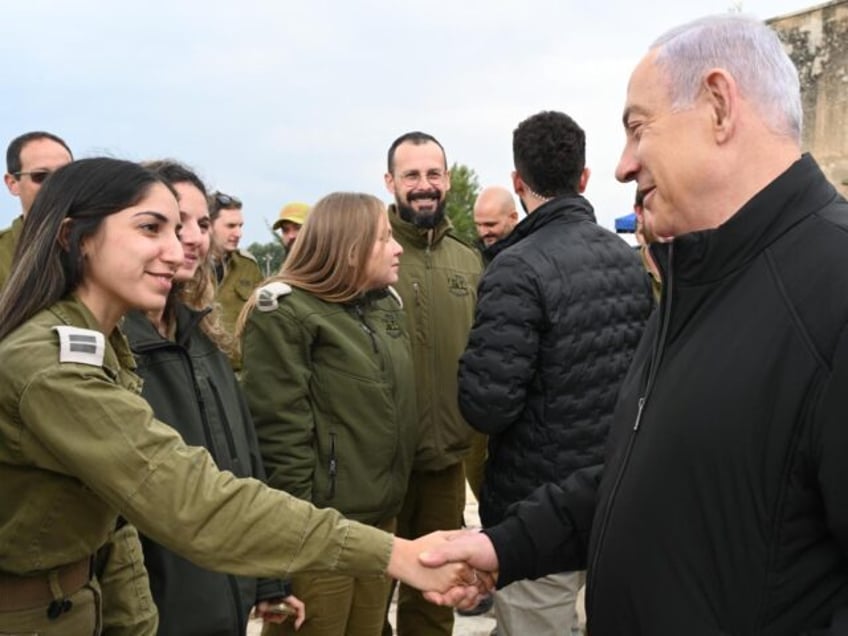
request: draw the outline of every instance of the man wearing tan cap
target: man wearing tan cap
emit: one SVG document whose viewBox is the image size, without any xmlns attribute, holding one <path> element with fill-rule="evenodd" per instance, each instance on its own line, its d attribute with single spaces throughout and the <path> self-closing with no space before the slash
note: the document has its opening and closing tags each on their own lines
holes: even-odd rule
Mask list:
<svg viewBox="0 0 848 636">
<path fill-rule="evenodd" d="M 278 220 L 272 226 L 274 230 L 279 230 L 279 237 L 287 253 L 289 252 L 308 214 L 310 207 L 308 204 L 300 202 L 293 202 L 285 205 L 280 211 Z"/>
</svg>

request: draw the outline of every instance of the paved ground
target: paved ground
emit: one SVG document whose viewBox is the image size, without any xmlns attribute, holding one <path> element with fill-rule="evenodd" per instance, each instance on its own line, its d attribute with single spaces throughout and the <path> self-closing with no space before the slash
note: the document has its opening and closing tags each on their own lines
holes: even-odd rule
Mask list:
<svg viewBox="0 0 848 636">
<path fill-rule="evenodd" d="M 492 611 L 482 616 L 468 617 L 456 616 L 453 636 L 488 636 L 496 624 Z M 467 491 L 467 503 L 465 511 L 465 519 L 467 527 L 477 527 L 480 523 L 477 508 L 477 503 L 470 491 Z M 248 629 L 248 636 L 260 636 L 261 625 L 260 621 L 252 621 Z M 581 617 L 581 621 L 585 624 L 585 616 L 582 605 L 583 594 L 581 589 L 578 611 Z M 392 620 L 394 619 L 395 605 L 393 601 L 390 615 Z"/>
</svg>

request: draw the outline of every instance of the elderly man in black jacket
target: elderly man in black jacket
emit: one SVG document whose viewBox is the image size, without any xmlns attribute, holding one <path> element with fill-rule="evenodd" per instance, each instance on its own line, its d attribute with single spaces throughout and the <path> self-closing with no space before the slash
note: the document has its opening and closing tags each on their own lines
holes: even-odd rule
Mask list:
<svg viewBox="0 0 848 636">
<path fill-rule="evenodd" d="M 754 18 L 724 13 L 676 27 L 656 40 L 631 75 L 623 117 L 627 140 L 616 174 L 621 181 L 636 181 L 653 215 L 653 230 L 675 240 L 651 247 L 663 277 L 662 297 L 621 389 L 604 467 L 579 470 L 558 486 L 547 485 L 510 511 L 499 525 L 458 537 L 421 558 L 429 564 L 462 559 L 485 571 L 499 570 L 498 585 L 588 562 L 587 612 L 591 636 L 825 635 L 848 635 L 848 204 L 801 146 L 802 107 L 798 74 L 774 31 Z M 430 595 L 431 600 L 458 602 L 454 596 Z"/>
<path fill-rule="evenodd" d="M 635 251 L 617 236 L 597 225 L 591 204 L 582 196 L 590 173 L 585 167 L 585 138 L 583 130 L 565 113 L 543 112 L 524 120 L 513 133 L 514 188 L 528 214 L 509 235 L 489 248 L 495 255 L 480 284 L 475 321 L 459 370 L 459 404 L 465 419 L 476 429 L 490 436 L 488 457 L 480 504 L 481 521 L 487 526 L 501 521 L 507 508 L 543 484 L 586 466 L 600 465 L 616 398 L 652 306 L 650 286 Z M 570 626 L 576 627 L 574 605 L 582 576 L 578 572 L 552 574 L 534 581 L 515 583 L 498 592 L 495 604 L 499 636 L 554 633 L 568 634 Z"/>
</svg>

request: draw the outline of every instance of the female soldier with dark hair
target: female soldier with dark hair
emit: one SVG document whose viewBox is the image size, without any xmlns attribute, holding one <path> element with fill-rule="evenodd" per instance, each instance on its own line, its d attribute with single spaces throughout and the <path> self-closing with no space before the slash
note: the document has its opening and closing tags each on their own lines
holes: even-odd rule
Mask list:
<svg viewBox="0 0 848 636">
<path fill-rule="evenodd" d="M 289 495 L 218 469 L 205 449 L 187 446 L 173 429 L 155 419 L 149 406 L 140 395 L 132 354 L 116 325 L 129 310 L 162 311 L 184 256 L 177 235 L 180 211 L 173 190 L 149 170 L 131 162 L 101 158 L 76 161 L 56 171 L 42 188 L 25 225 L 17 251 L 15 269 L 0 297 L 0 502 L 0 632 L 36 632 L 40 634 L 100 634 L 100 589 L 91 567 L 96 553 L 108 540 L 119 514 L 148 536 L 203 567 L 250 576 L 276 576 L 303 570 L 377 574 L 384 571 L 422 589 L 445 589 L 473 577 L 466 566 L 429 570 L 418 564 L 419 553 L 446 539 L 440 533 L 409 543 L 377 529 L 346 520 L 333 510 L 320 510 Z"/>
<path fill-rule="evenodd" d="M 128 313 L 122 325 L 136 360 L 138 374 L 143 381 L 142 396 L 149 402 L 156 418 L 171 424 L 188 444 L 207 448 L 219 469 L 228 470 L 239 477 L 253 477 L 266 481 L 253 424 L 244 399 L 224 350 L 232 343 L 218 322 L 219 309 L 213 304 L 215 288 L 208 256 L 210 245 L 210 222 L 205 185 L 191 169 L 173 161 L 159 161 L 142 164 L 173 187 L 178 196 L 181 228 L 178 235 L 185 253 L 163 310 L 146 313 L 136 309 Z M 235 576 L 202 568 L 183 558 L 144 534 L 141 543 L 153 598 L 159 613 L 158 636 L 232 636 L 245 633 L 251 608 L 258 603 L 257 611 L 264 616 L 271 602 L 285 599 L 297 613 L 295 627 L 304 621 L 304 606 L 280 580 Z M 110 613 L 108 589 L 104 586 L 106 601 L 104 618 Z M 111 632 L 108 618 L 106 633 Z"/>
</svg>

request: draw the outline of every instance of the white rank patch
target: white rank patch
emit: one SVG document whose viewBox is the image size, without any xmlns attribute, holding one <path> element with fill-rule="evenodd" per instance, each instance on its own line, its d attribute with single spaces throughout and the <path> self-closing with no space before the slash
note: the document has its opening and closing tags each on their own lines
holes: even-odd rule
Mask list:
<svg viewBox="0 0 848 636">
<path fill-rule="evenodd" d="M 59 336 L 60 348 L 59 361 L 63 363 L 72 362 L 96 366 L 102 366 L 105 353 L 105 339 L 103 334 L 99 331 L 67 326 L 55 326 L 55 330 Z"/>
<path fill-rule="evenodd" d="M 278 306 L 278 298 L 292 293 L 292 288 L 286 283 L 277 281 L 266 285 L 256 290 L 256 306 L 260 311 L 267 312 L 276 310 Z"/>
</svg>

